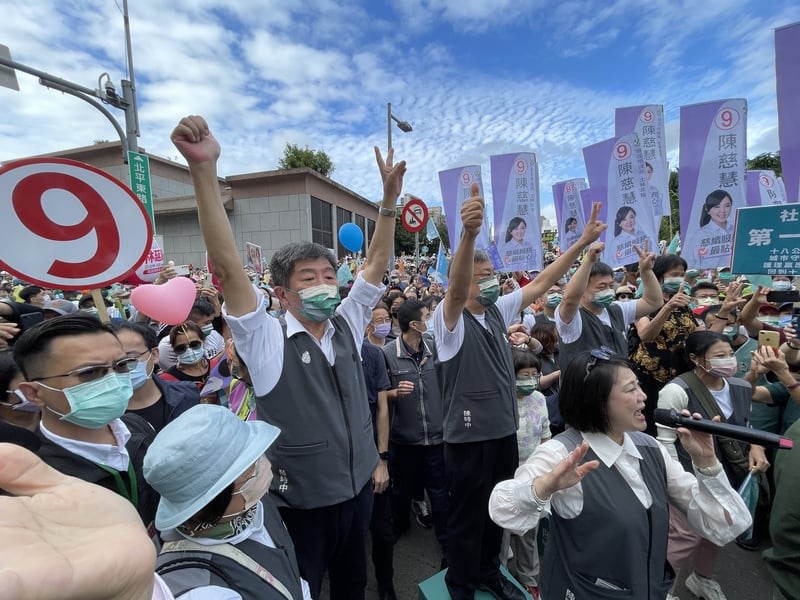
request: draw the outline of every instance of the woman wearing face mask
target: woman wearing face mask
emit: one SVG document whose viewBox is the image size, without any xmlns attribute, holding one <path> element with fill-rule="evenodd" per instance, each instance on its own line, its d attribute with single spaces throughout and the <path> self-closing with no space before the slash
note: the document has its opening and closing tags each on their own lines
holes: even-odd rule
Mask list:
<svg viewBox="0 0 800 600">
<path fill-rule="evenodd" d="M 197 405 L 200 401 L 198 390 L 193 382 L 185 381 L 170 381 L 154 376 L 159 357 L 157 338 L 153 329 L 145 324 L 122 321 L 113 325 L 114 332 L 127 355 L 138 360 L 131 374 L 131 381 L 133 389 L 133 395 L 129 401 L 126 413 L 133 413 L 143 418 L 152 425 L 157 433 L 168 423 L 193 406 Z"/>
<path fill-rule="evenodd" d="M 201 327 L 191 320 L 172 328 L 169 337 L 170 343 L 179 363 L 158 376 L 168 381 L 187 381 L 194 382 L 198 390 L 202 390 L 209 376 L 211 370 L 216 364 L 218 357 L 210 360 L 206 358 L 203 346 L 203 333 Z M 216 395 L 201 398 L 201 402 L 217 402 Z"/>
<path fill-rule="evenodd" d="M 685 348 L 675 352 L 675 365 L 682 373 L 663 388 L 659 395 L 658 407 L 680 411 L 687 409 L 708 419 L 718 416 L 730 423 L 741 426 L 748 426 L 753 387 L 748 382 L 732 376 L 737 372 L 737 360 L 727 336 L 711 331 L 700 331 L 687 336 Z M 670 543 L 668 553 L 669 561 L 677 571 L 688 557 L 694 552 L 694 570 L 685 583 L 686 588 L 698 597 L 711 598 L 725 598 L 718 583 L 712 579 L 719 547 L 696 536 L 678 512 L 671 511 Z M 750 471 L 756 474 L 764 472 L 769 466 L 763 447 L 715 437 L 714 444 L 716 454 L 732 487 L 737 489 Z M 685 451 L 673 428 L 658 425 L 658 440 L 665 445 L 671 456 L 681 461 L 687 471 L 692 471 L 691 460 Z"/>
<path fill-rule="evenodd" d="M 390 332 L 386 338 L 387 342 L 395 339 L 400 336 L 402 332 L 397 317 L 397 312 L 400 306 L 406 299 L 402 293 L 392 292 L 386 296 L 386 304 L 388 304 L 390 316 L 392 320 L 392 324 Z"/>
<path fill-rule="evenodd" d="M 161 496 L 155 522 L 165 542 L 157 563 L 156 570 L 176 597 L 197 600 L 222 598 L 231 599 L 303 600 L 310 598 L 308 586 L 300 577 L 292 541 L 268 492 L 272 479 L 272 466 L 265 453 L 279 435 L 281 430 L 262 421 L 242 421 L 224 407 L 201 405 L 192 408 L 162 430 L 149 449 L 144 462 L 144 477 Z"/>
<path fill-rule="evenodd" d="M 379 347 L 383 347 L 387 342 L 387 337 L 391 335 L 392 323 L 392 319 L 390 316 L 389 309 L 383 302 L 379 302 L 372 310 L 372 318 L 366 329 L 366 338 L 370 343 Z"/>
<path fill-rule="evenodd" d="M 653 268 L 653 272 L 662 288 L 664 303 L 661 308 L 637 320 L 635 324 L 635 331 L 628 335 L 631 349 L 630 359 L 636 369 L 642 389 L 647 396 L 644 412 L 647 422 L 647 434 L 656 435 L 653 413 L 658 404 L 659 390 L 679 373 L 673 365 L 672 352 L 676 346 L 684 344 L 686 339 L 696 328 L 695 318 L 688 305 L 692 298 L 683 292 L 684 276 L 687 266 L 685 259 L 675 255 L 657 257 Z"/>
</svg>

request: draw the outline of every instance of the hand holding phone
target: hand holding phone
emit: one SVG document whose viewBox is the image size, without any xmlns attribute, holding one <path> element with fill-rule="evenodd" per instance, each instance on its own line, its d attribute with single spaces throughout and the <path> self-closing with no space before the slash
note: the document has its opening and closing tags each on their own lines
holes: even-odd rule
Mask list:
<svg viewBox="0 0 800 600">
<path fill-rule="evenodd" d="M 780 347 L 780 334 L 776 331 L 768 331 L 763 329 L 759 331 L 758 342 L 759 346 L 768 346 L 777 349 Z"/>
</svg>

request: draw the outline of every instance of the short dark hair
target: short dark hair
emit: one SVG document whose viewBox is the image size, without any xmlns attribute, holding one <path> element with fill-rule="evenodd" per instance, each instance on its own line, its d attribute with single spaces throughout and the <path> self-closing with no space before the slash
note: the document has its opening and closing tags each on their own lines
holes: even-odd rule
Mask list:
<svg viewBox="0 0 800 600">
<path fill-rule="evenodd" d="M 531 337 L 539 341 L 542 345 L 544 355 L 551 358 L 555 352 L 558 341 L 558 335 L 555 322 L 547 320 L 540 320 L 535 322 L 530 332 Z"/>
<path fill-rule="evenodd" d="M 11 349 L 5 349 L 0 352 L 0 397 L 4 397 L 6 395 L 6 391 L 11 389 L 10 382 L 21 372 L 20 368 L 14 359 L 13 352 Z"/>
<path fill-rule="evenodd" d="M 679 267 L 683 267 L 684 272 L 689 267 L 685 259 L 677 255 L 669 254 L 671 255 L 658 256 L 655 261 L 653 268 L 653 273 L 659 281 L 663 280 L 665 273 Z"/>
<path fill-rule="evenodd" d="M 112 324 L 112 329 L 115 333 L 121 331 L 130 331 L 141 336 L 147 349 L 151 350 L 158 347 L 158 339 L 154 330 L 149 326 L 143 323 L 120 320 Z"/>
<path fill-rule="evenodd" d="M 608 400 L 617 376 L 618 368 L 632 368 L 627 359 L 621 356 L 614 356 L 608 359 L 594 359 L 588 350 L 578 354 L 561 373 L 559 395 L 559 408 L 566 424 L 583 432 L 608 433 L 610 426 L 607 407 Z M 587 375 L 586 370 L 590 359 L 597 361 Z"/>
<path fill-rule="evenodd" d="M 178 335 L 185 335 L 186 331 L 193 331 L 202 341 L 205 337 L 200 326 L 193 321 L 186 321 L 183 323 L 173 327 L 170 331 L 169 336 L 170 346 L 174 347 L 175 341 Z"/>
<path fill-rule="evenodd" d="M 705 330 L 691 333 L 686 339 L 683 345 L 677 347 L 673 353 L 673 366 L 677 369 L 678 373 L 683 373 L 692 370 L 695 366 L 689 358 L 690 354 L 704 357 L 710 347 L 719 342 L 724 342 L 730 345 L 730 342 L 726 336 L 718 332 Z"/>
<path fill-rule="evenodd" d="M 92 315 L 76 313 L 46 320 L 23 332 L 14 345 L 14 358 L 27 379 L 30 375 L 30 368 L 41 360 L 46 358 L 53 340 L 59 337 L 107 333 L 113 334 L 111 328 Z"/>
<path fill-rule="evenodd" d="M 408 299 L 398 308 L 397 315 L 399 325 L 402 332 L 404 333 L 409 331 L 411 321 L 421 321 L 421 312 L 425 305 L 422 301 L 414 299 Z"/>
<path fill-rule="evenodd" d="M 532 352 L 525 350 L 519 350 L 515 348 L 512 351 L 512 357 L 514 364 L 514 369 L 516 373 L 522 369 L 535 368 L 541 372 L 541 362 L 537 356 Z"/>
<path fill-rule="evenodd" d="M 215 314 L 215 309 L 207 298 L 203 297 L 198 297 L 193 304 L 189 314 L 195 313 L 204 316 L 211 316 Z"/>
<path fill-rule="evenodd" d="M 624 265 L 624 269 L 626 272 L 637 273 L 638 273 L 639 269 L 639 267 L 638 262 L 635 262 Z"/>
<path fill-rule="evenodd" d="M 22 288 L 19 293 L 19 297 L 26 303 L 29 303 L 31 298 L 36 295 L 42 292 L 44 289 L 38 286 L 31 285 Z"/>
<path fill-rule="evenodd" d="M 589 276 L 589 280 L 596 276 L 609 276 L 614 277 L 614 272 L 612 268 L 607 264 L 601 261 L 597 261 L 592 265 Z"/>
<path fill-rule="evenodd" d="M 707 281 L 697 282 L 697 284 L 691 288 L 690 295 L 694 296 L 697 291 L 705 289 L 712 290 L 719 293 L 717 286 L 710 282 Z"/>
<path fill-rule="evenodd" d="M 270 276 L 274 286 L 286 287 L 298 261 L 326 258 L 335 272 L 339 268 L 330 250 L 319 244 L 305 241 L 306 242 L 293 242 L 282 247 L 273 254 L 270 263 Z"/>
</svg>

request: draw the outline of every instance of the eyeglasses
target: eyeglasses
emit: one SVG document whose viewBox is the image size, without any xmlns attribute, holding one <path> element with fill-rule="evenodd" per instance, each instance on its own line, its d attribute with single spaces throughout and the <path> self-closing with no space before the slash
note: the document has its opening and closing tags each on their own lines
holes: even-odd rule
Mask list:
<svg viewBox="0 0 800 600">
<path fill-rule="evenodd" d="M 615 297 L 617 297 L 617 299 L 629 299 L 627 300 L 633 299 L 633 296 L 629 294 L 619 294 Z"/>
<path fill-rule="evenodd" d="M 385 317 L 387 318 L 377 318 L 373 320 L 373 324 L 386 324 L 391 323 L 391 318 L 389 317 Z"/>
<path fill-rule="evenodd" d="M 583 381 L 586 382 L 592 370 L 597 364 L 597 360 L 607 361 L 614 357 L 615 353 L 609 348 L 605 346 L 602 346 L 598 349 L 592 349 L 590 357 L 587 362 L 585 374 Z"/>
<path fill-rule="evenodd" d="M 134 359 L 138 362 L 144 362 L 149 360 L 152 354 L 151 350 L 147 350 L 137 353 L 134 351 L 128 354 L 128 357 Z M 147 353 L 147 357 L 143 359 L 141 358 Z"/>
<path fill-rule="evenodd" d="M 186 344 L 180 344 L 173 347 L 174 352 L 177 354 L 181 354 L 186 351 L 187 347 L 193 350 L 197 350 L 203 347 L 203 342 L 198 340 L 194 340 Z"/>
<path fill-rule="evenodd" d="M 127 357 L 108 365 L 98 365 L 88 366 L 73 370 L 66 373 L 30 379 L 33 381 L 43 381 L 56 378 L 76 376 L 82 383 L 93 381 L 101 378 L 105 376 L 111 371 L 120 374 L 127 374 L 134 370 L 138 361 L 134 358 Z"/>
</svg>

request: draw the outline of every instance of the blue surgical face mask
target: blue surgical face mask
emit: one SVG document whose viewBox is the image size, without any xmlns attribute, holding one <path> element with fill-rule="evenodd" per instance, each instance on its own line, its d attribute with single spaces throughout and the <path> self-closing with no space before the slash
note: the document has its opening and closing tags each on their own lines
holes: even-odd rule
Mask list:
<svg viewBox="0 0 800 600">
<path fill-rule="evenodd" d="M 123 374 L 112 372 L 99 379 L 59 390 L 38 382 L 39 385 L 51 390 L 63 392 L 70 406 L 70 412 L 66 414 L 59 413 L 48 406 L 48 410 L 61 417 L 61 420 L 66 421 L 81 427 L 96 429 L 103 427 L 123 415 L 133 394 L 133 390 L 130 374 Z"/>
<path fill-rule="evenodd" d="M 180 364 L 187 365 L 192 365 L 197 363 L 204 358 L 205 354 L 202 347 L 195 349 L 188 347 L 184 352 L 178 355 L 177 359 Z"/>
<path fill-rule="evenodd" d="M 782 327 L 790 326 L 792 321 L 792 316 L 790 315 L 786 315 L 784 316 L 780 316 L 778 320 L 779 322 L 779 326 Z"/>
<path fill-rule="evenodd" d="M 790 291 L 792 286 L 790 281 L 779 280 L 772 282 L 772 289 L 776 291 Z"/>
<path fill-rule="evenodd" d="M 153 369 L 152 368 L 148 374 L 147 369 L 147 365 L 150 359 L 151 353 L 146 360 L 138 362 L 135 367 L 130 373 L 131 383 L 134 391 L 142 387 L 152 375 Z"/>
<path fill-rule="evenodd" d="M 207 324 L 200 328 L 204 337 L 206 337 L 212 333 L 214 331 L 213 324 Z"/>
</svg>

